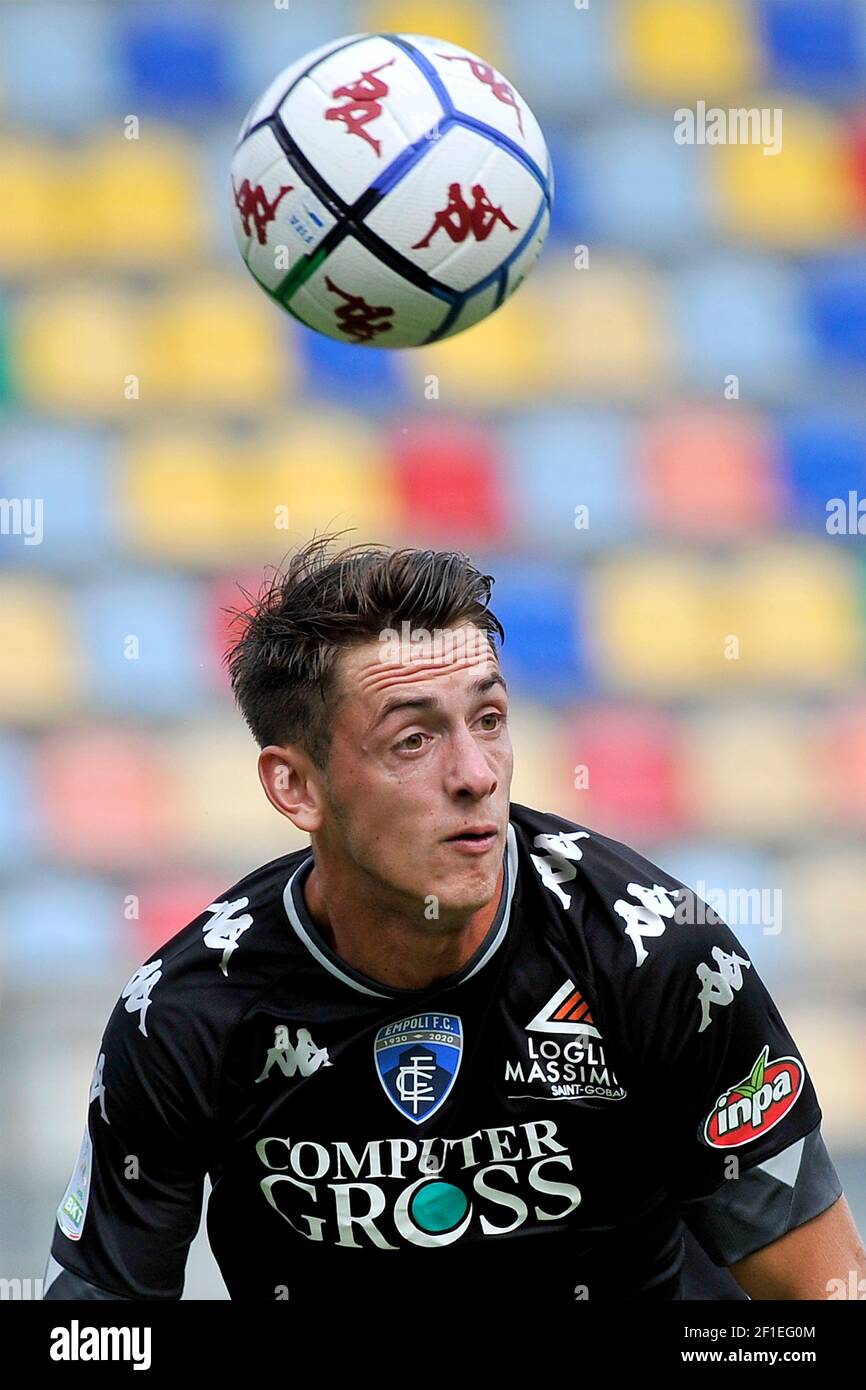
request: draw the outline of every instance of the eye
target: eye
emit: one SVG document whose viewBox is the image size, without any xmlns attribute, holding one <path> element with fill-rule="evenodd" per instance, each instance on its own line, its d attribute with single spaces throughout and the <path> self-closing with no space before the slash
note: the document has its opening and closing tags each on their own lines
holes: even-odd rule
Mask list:
<svg viewBox="0 0 866 1390">
<path fill-rule="evenodd" d="M 504 721 L 504 715 L 498 712 L 489 712 L 481 716 L 481 721 L 490 720 L 496 721 L 491 725 L 484 726 L 483 732 L 493 732 L 497 730 Z"/>
<path fill-rule="evenodd" d="M 397 749 L 409 752 L 419 751 L 423 745 L 424 735 L 418 731 L 409 735 L 395 745 Z M 411 740 L 418 740 L 417 743 L 412 744 Z"/>
</svg>

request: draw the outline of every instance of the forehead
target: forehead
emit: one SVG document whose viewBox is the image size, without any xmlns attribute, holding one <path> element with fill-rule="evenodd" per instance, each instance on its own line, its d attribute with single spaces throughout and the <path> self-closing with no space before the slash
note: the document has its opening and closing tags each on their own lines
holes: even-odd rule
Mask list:
<svg viewBox="0 0 866 1390">
<path fill-rule="evenodd" d="M 340 655 L 340 684 L 344 693 L 362 701 L 366 706 L 374 707 L 385 693 L 406 687 L 422 688 L 425 695 L 443 694 L 447 691 L 469 689 L 479 681 L 501 674 L 497 656 L 485 633 L 471 624 L 428 632 L 403 624 L 401 629 L 389 629 L 378 638 L 353 646 Z"/>
</svg>

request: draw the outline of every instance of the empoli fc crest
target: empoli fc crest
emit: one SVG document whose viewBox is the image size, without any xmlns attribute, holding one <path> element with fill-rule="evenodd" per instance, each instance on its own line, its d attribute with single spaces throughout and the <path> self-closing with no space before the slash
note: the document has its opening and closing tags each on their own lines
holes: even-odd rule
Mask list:
<svg viewBox="0 0 866 1390">
<path fill-rule="evenodd" d="M 374 1055 L 377 1073 L 388 1097 L 402 1114 L 419 1125 L 438 1110 L 450 1092 L 458 1072 L 463 1048 L 463 1030 L 460 1018 L 451 1014 L 422 1013 L 388 1024 L 379 1029 L 374 1040 Z"/>
</svg>

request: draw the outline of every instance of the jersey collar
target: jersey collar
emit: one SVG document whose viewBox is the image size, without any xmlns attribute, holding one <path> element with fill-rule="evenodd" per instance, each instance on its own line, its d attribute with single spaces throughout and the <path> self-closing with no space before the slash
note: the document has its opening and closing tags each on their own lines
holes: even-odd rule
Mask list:
<svg viewBox="0 0 866 1390">
<path fill-rule="evenodd" d="M 431 991 L 462 984 L 480 971 L 503 943 L 509 927 L 512 900 L 516 884 L 518 859 L 515 831 L 510 821 L 507 826 L 504 882 L 496 916 L 482 943 L 460 970 L 421 989 L 400 989 L 387 986 L 356 970 L 334 953 L 321 936 L 310 915 L 304 899 L 302 885 L 313 864 L 312 852 L 303 860 L 286 883 L 283 895 L 285 910 L 292 928 L 308 951 L 323 968 L 360 993 L 378 998 L 419 997 Z"/>
</svg>

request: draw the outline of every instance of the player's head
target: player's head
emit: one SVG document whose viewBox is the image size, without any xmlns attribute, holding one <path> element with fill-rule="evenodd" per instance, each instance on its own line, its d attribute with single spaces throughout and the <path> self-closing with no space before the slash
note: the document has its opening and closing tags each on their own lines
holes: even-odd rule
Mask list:
<svg viewBox="0 0 866 1390">
<path fill-rule="evenodd" d="M 332 537 L 319 538 L 296 553 L 239 618 L 243 630 L 227 658 L 237 702 L 260 748 L 259 775 L 271 803 L 313 839 L 321 882 L 330 874 L 357 878 L 357 889 L 402 911 L 436 900 L 440 920 L 479 909 L 493 897 L 505 847 L 512 765 L 505 690 L 496 644 L 505 634 L 488 605 L 492 582 L 461 553 L 355 545 L 335 552 Z M 457 835 L 492 830 L 489 840 L 457 842 Z"/>
</svg>

